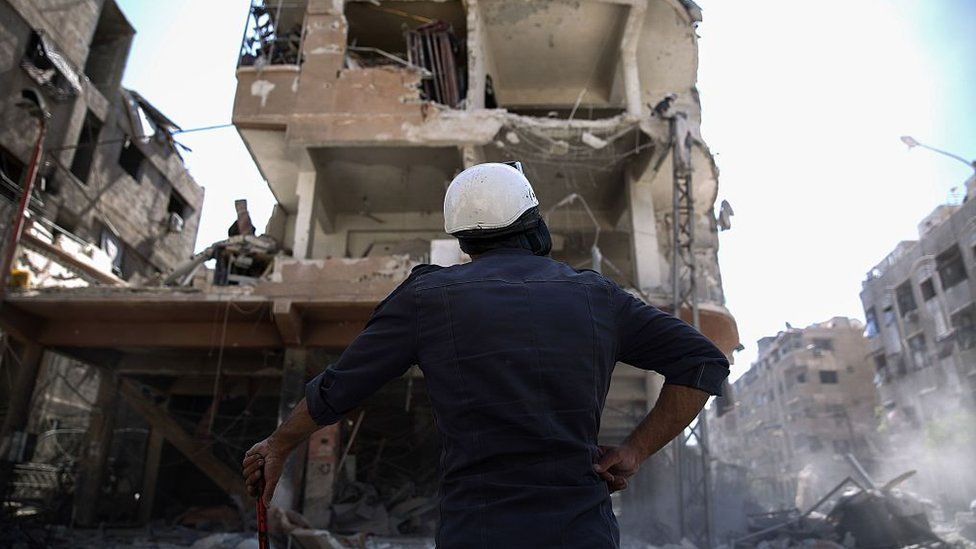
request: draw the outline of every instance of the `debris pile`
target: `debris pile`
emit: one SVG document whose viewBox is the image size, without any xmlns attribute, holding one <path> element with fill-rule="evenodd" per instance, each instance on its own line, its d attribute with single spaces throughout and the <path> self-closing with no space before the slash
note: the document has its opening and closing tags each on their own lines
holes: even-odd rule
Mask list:
<svg viewBox="0 0 976 549">
<path fill-rule="evenodd" d="M 878 487 L 850 454 L 848 458 L 860 480 L 848 476 L 802 514 L 797 510 L 750 516 L 749 525 L 750 533 L 731 541 L 730 548 L 784 549 L 794 547 L 826 547 L 895 548 L 916 546 L 931 547 L 976 547 L 976 539 L 967 539 L 963 527 L 937 532 L 929 521 L 928 511 L 934 508 L 934 504 L 912 493 L 897 489 L 898 485 L 915 475 L 916 471 L 909 471 Z M 834 503 L 825 514 L 820 510 L 829 502 Z M 957 517 L 957 526 L 966 521 Z"/>
</svg>

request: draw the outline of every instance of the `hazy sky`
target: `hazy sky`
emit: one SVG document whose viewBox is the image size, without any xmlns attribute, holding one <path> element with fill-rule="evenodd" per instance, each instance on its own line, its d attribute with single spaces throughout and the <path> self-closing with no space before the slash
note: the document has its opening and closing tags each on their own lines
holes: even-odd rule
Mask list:
<svg viewBox="0 0 976 549">
<path fill-rule="evenodd" d="M 971 172 L 965 165 L 923 150 L 909 150 L 897 139 L 905 133 L 968 158 L 976 157 L 976 0 L 827 0 L 788 3 L 777 0 L 699 0 L 706 21 L 699 27 L 701 58 L 699 77 L 703 106 L 703 132 L 721 168 L 720 198 L 729 200 L 735 211 L 732 230 L 722 234 L 720 258 L 728 306 L 736 317 L 745 351 L 737 355 L 732 376 L 741 375 L 755 356 L 755 339 L 781 330 L 787 321 L 798 327 L 842 314 L 864 319 L 858 296 L 864 275 L 901 240 L 915 238 L 918 221 L 949 196 L 950 187 L 960 186 Z M 234 70 L 248 4 L 248 0 L 119 0 L 123 10 L 138 31 L 123 84 L 139 91 L 185 129 L 229 122 L 235 88 Z M 194 150 L 186 155 L 191 173 L 207 190 L 197 248 L 222 238 L 234 216 L 233 199 L 246 197 L 257 226 L 262 227 L 274 201 L 233 128 L 180 136 L 179 140 Z"/>
</svg>

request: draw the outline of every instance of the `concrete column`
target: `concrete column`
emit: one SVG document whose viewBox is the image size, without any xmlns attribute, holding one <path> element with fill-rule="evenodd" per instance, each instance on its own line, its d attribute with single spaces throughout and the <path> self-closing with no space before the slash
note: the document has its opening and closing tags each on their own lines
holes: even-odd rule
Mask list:
<svg viewBox="0 0 976 549">
<path fill-rule="evenodd" d="M 464 0 L 467 17 L 468 84 L 467 99 L 467 110 L 483 109 L 485 105 L 485 100 L 487 65 L 486 61 L 487 53 L 487 38 L 485 34 L 481 11 L 477 0 Z"/>
<path fill-rule="evenodd" d="M 280 391 L 279 412 L 279 425 L 284 421 L 304 396 L 305 377 L 306 367 L 309 357 L 308 349 L 296 348 L 288 348 L 285 352 Z M 284 509 L 299 510 L 302 479 L 307 445 L 303 445 L 293 453 L 285 464 L 282 475 L 272 500 L 273 504 Z"/>
<path fill-rule="evenodd" d="M 620 50 L 620 62 L 622 67 L 623 81 L 628 114 L 635 117 L 640 117 L 642 113 L 640 78 L 637 62 L 637 50 L 644 21 L 647 4 L 646 0 L 635 0 L 630 6 L 624 31 L 622 36 Z"/>
<path fill-rule="evenodd" d="M 84 441 L 75 487 L 74 505 L 75 523 L 84 526 L 94 525 L 97 519 L 97 508 L 110 450 L 115 421 L 117 398 L 119 392 L 118 379 L 114 371 L 102 368 L 99 372 L 99 385 L 95 405 L 92 410 L 89 426 Z"/>
<path fill-rule="evenodd" d="M 333 499 L 333 489 L 336 477 L 336 467 L 338 463 L 340 450 L 339 439 L 339 424 L 334 424 L 322 428 L 311 436 L 308 445 L 308 452 L 304 488 L 303 514 L 313 527 L 320 528 L 327 527 L 331 518 L 329 508 Z"/>
<path fill-rule="evenodd" d="M 637 175 L 632 168 L 627 168 L 625 173 L 631 228 L 631 239 L 634 275 L 634 280 L 642 291 L 651 291 L 663 285 L 656 220 L 652 191 L 652 181 L 648 178 Z"/>
<path fill-rule="evenodd" d="M 315 227 L 315 215 L 318 198 L 316 182 L 317 178 L 316 171 L 299 171 L 296 186 L 296 192 L 298 199 L 298 204 L 295 219 L 295 226 L 293 252 L 294 257 L 300 259 L 310 259 L 313 244 Z"/>
<path fill-rule="evenodd" d="M 464 145 L 460 147 L 463 167 L 466 168 L 485 162 L 484 150 L 482 146 L 474 145 Z"/>
</svg>

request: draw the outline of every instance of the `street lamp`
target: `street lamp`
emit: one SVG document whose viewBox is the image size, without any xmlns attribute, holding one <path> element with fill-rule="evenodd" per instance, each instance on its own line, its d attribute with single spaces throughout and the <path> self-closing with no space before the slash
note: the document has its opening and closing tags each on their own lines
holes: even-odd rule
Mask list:
<svg viewBox="0 0 976 549">
<path fill-rule="evenodd" d="M 11 270 L 19 241 L 24 225 L 25 212 L 31 197 L 34 183 L 42 155 L 42 148 L 47 129 L 47 119 L 51 116 L 45 107 L 45 103 L 42 97 L 33 89 L 26 88 L 21 91 L 21 97 L 16 103 L 17 107 L 23 109 L 26 113 L 37 121 L 39 128 L 17 209 L 12 220 L 7 246 L 0 261 L 0 300 L 5 295 L 7 279 Z"/>
<path fill-rule="evenodd" d="M 921 143 L 911 136 L 903 136 L 899 139 L 910 149 L 916 147 L 921 147 L 957 160 L 965 164 L 975 171 L 976 171 L 976 160 L 968 160 L 958 155 Z"/>
</svg>

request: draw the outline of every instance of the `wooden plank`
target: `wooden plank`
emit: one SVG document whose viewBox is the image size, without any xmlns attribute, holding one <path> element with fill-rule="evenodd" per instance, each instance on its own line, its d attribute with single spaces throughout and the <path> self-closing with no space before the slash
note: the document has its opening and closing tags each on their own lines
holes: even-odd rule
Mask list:
<svg viewBox="0 0 976 549">
<path fill-rule="evenodd" d="M 151 520 L 155 496 L 160 462 L 164 438 L 158 429 L 152 429 L 149 436 L 144 465 L 143 481 L 139 506 L 138 522 L 147 523 Z"/>
<path fill-rule="evenodd" d="M 99 372 L 99 384 L 95 405 L 92 409 L 89 426 L 85 436 L 76 479 L 74 499 L 75 521 L 82 526 L 91 526 L 98 523 L 98 502 L 100 501 L 101 489 L 105 476 L 115 422 L 118 388 L 118 378 L 113 371 L 102 368 Z"/>
<path fill-rule="evenodd" d="M 130 380 L 122 379 L 120 393 L 129 405 L 147 421 L 153 430 L 157 431 L 189 460 L 204 473 L 219 487 L 232 497 L 239 498 L 242 503 L 247 504 L 252 500 L 246 496 L 243 480 L 239 472 L 231 468 L 212 454 L 208 445 L 198 441 L 185 431 L 165 410 L 143 394 L 140 386 Z"/>
<path fill-rule="evenodd" d="M 39 342 L 46 346 L 59 347 L 97 347 L 210 348 L 218 347 L 222 341 L 226 348 L 273 348 L 282 346 L 280 337 L 275 327 L 269 322 L 228 322 L 225 332 L 222 323 L 204 322 L 118 322 L 97 320 L 93 319 L 87 320 L 49 320 L 38 335 Z"/>
<path fill-rule="evenodd" d="M 142 375 L 182 377 L 205 377 L 211 379 L 216 372 L 217 357 L 197 350 L 196 352 L 166 353 L 132 353 L 124 355 L 115 367 L 119 374 L 129 376 Z M 222 375 L 230 377 L 244 376 L 251 377 L 280 377 L 280 353 L 266 355 L 260 352 L 248 352 L 235 357 L 226 351 L 221 366 Z"/>
<path fill-rule="evenodd" d="M 36 341 L 37 336 L 43 324 L 42 319 L 19 309 L 11 305 L 9 299 L 0 301 L 0 327 L 3 331 L 19 341 L 24 342 Z"/>
<path fill-rule="evenodd" d="M 365 326 L 365 321 L 349 321 L 345 322 L 309 322 L 304 335 L 304 342 L 306 347 L 316 347 L 341 352 L 358 336 Z"/>
<path fill-rule="evenodd" d="M 0 428 L 0 456 L 6 460 L 11 445 L 14 433 L 23 431 L 26 426 L 30 410 L 31 399 L 33 395 L 44 351 L 42 346 L 31 343 L 19 345 L 19 349 L 14 349 L 16 359 L 10 362 L 16 366 L 13 386 L 9 393 L 9 400 L 7 404 L 7 413 Z"/>
<path fill-rule="evenodd" d="M 24 231 L 21 238 L 21 244 L 33 249 L 61 264 L 85 278 L 103 284 L 125 286 L 126 282 L 110 273 L 106 273 L 80 260 L 70 253 L 52 244 L 39 239 L 28 231 Z"/>
</svg>

